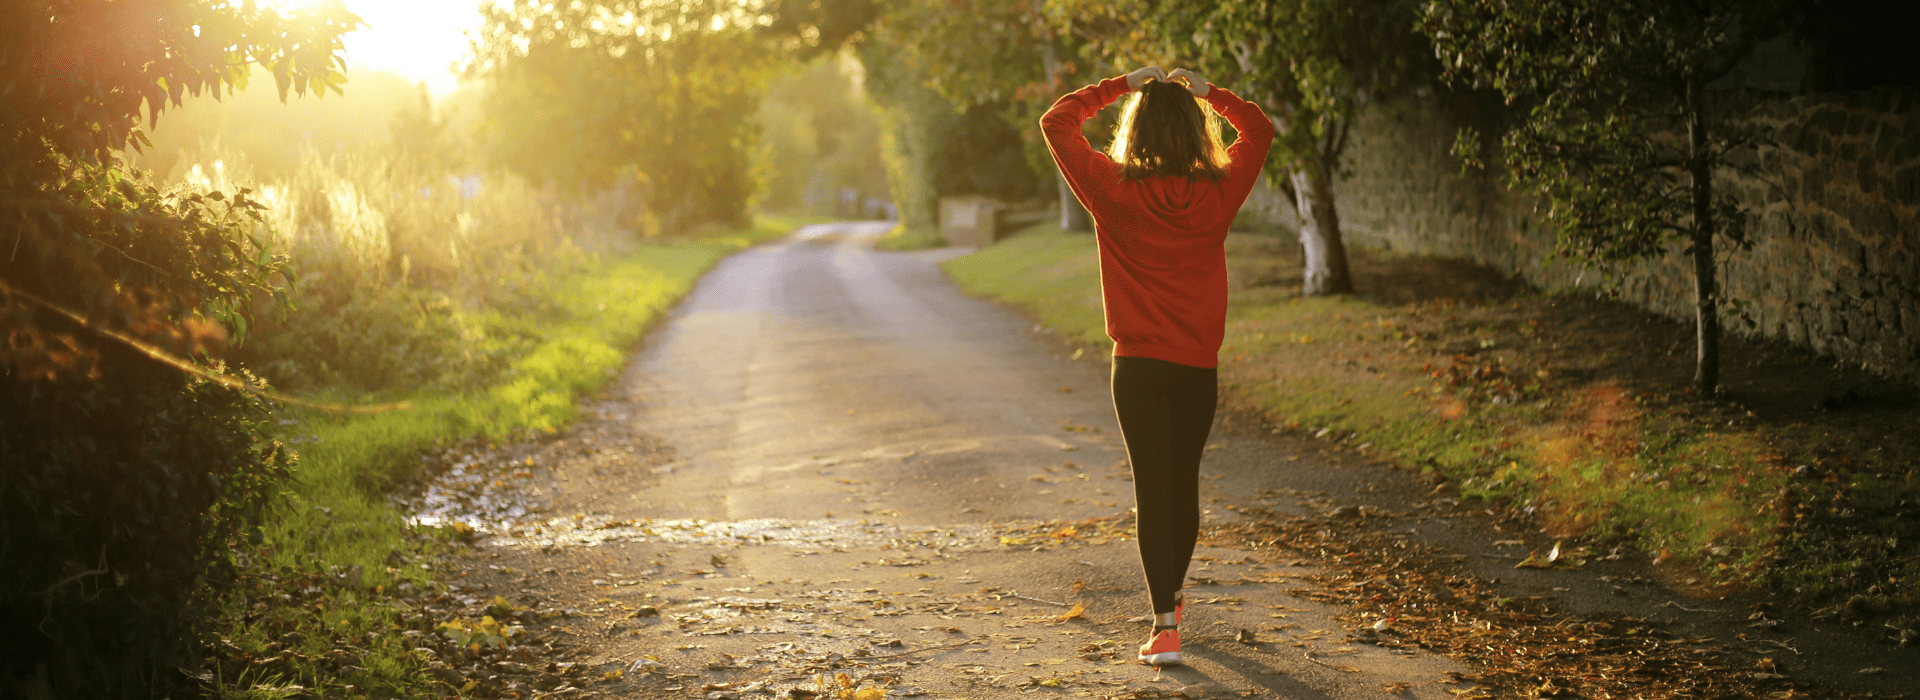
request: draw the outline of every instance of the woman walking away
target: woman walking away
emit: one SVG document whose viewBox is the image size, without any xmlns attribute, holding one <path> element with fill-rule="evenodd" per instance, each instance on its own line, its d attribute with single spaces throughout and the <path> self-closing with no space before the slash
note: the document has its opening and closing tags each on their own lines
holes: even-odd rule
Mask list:
<svg viewBox="0 0 1920 700">
<path fill-rule="evenodd" d="M 1154 615 L 1151 639 L 1139 649 L 1139 661 L 1167 666 L 1181 661 L 1178 631 L 1184 600 L 1180 592 L 1198 534 L 1198 468 L 1215 412 L 1217 354 L 1222 341 L 1228 289 L 1224 242 L 1229 226 L 1256 181 L 1276 132 L 1259 107 L 1207 82 L 1190 71 L 1148 67 L 1077 90 L 1056 102 L 1040 121 L 1055 161 L 1095 221 L 1107 334 L 1115 341 L 1111 391 L 1134 477 L 1139 548 Z M 1082 134 L 1083 123 L 1099 110 L 1135 90 L 1107 154 L 1094 150 Z M 1231 149 L 1222 147 L 1218 121 L 1202 111 L 1203 100 L 1239 132 Z"/>
</svg>

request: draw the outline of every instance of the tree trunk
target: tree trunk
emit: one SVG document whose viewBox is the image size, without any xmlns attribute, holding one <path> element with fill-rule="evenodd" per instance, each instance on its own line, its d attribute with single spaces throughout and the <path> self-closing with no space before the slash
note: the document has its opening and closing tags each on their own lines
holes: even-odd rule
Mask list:
<svg viewBox="0 0 1920 700">
<path fill-rule="evenodd" d="M 1093 231 L 1093 224 L 1090 214 L 1075 196 L 1063 173 L 1057 176 L 1060 201 L 1061 217 L 1060 226 L 1063 231 L 1088 232 Z"/>
<path fill-rule="evenodd" d="M 1714 395 L 1718 385 L 1720 327 L 1718 315 L 1717 269 L 1714 257 L 1714 236 L 1716 228 L 1712 210 L 1713 188 L 1711 163 L 1700 85 L 1690 80 L 1687 86 L 1686 102 L 1690 148 L 1689 168 L 1694 225 L 1691 234 L 1691 246 L 1695 276 L 1696 338 L 1697 344 L 1695 386 L 1702 395 Z"/>
<path fill-rule="evenodd" d="M 1056 170 L 1059 204 L 1061 215 L 1060 226 L 1063 231 L 1092 232 L 1093 226 L 1090 214 L 1073 193 L 1064 174 Z M 1058 38 L 1049 33 L 1042 36 L 1040 43 L 1043 65 L 1048 85 L 1057 93 L 1059 87 L 1060 67 Z M 1037 26 L 1046 26 L 1040 11 L 1039 3 L 1034 3 L 1030 10 Z"/>
<path fill-rule="evenodd" d="M 1299 219 L 1300 242 L 1304 253 L 1303 296 L 1316 296 L 1352 293 L 1353 290 L 1330 182 L 1322 169 L 1309 168 L 1295 171 L 1289 176 L 1295 193 L 1295 204 Z"/>
</svg>

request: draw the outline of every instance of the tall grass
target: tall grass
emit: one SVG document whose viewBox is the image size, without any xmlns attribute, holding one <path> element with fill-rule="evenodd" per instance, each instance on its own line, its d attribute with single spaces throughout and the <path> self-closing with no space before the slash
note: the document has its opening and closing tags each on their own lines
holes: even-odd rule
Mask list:
<svg viewBox="0 0 1920 700">
<path fill-rule="evenodd" d="M 546 279 L 581 269 L 601 256 L 632 252 L 634 238 L 590 207 L 570 202 L 502 173 L 462 174 L 401 150 L 367 150 L 328 158 L 310 149 L 291 175 L 277 181 L 252 182 L 243 157 L 215 147 L 197 159 L 182 159 L 180 177 L 188 187 L 228 191 L 250 184 L 268 208 L 267 221 L 255 236 L 266 250 L 293 260 L 284 308 L 271 309 L 263 302 L 236 358 L 283 389 L 348 396 L 388 396 L 423 389 L 450 391 L 484 385 L 498 376 L 535 339 L 509 317 L 539 310 Z"/>
<path fill-rule="evenodd" d="M 462 174 L 400 151 L 372 151 L 329 157 L 310 151 L 290 176 L 265 182 L 250 179 L 243 157 L 217 151 L 182 161 L 177 177 L 183 187 L 224 191 L 253 187 L 269 210 L 254 237 L 261 255 L 288 255 L 292 272 L 282 299 L 260 299 L 233 360 L 266 376 L 279 391 L 338 400 L 405 400 L 410 409 L 362 416 L 289 408 L 277 415 L 283 439 L 297 446 L 299 460 L 253 550 L 237 554 L 259 577 L 223 600 L 222 635 L 242 658 L 284 658 L 277 670 L 216 671 L 221 694 L 241 696 L 295 680 L 324 694 L 357 686 L 383 695 L 432 696 L 446 692 L 424 676 L 425 662 L 392 632 L 404 609 L 381 594 L 404 582 L 419 590 L 437 587 L 427 563 L 443 542 L 409 524 L 387 496 L 395 482 L 417 477 L 421 449 L 474 436 L 498 440 L 558 428 L 573 417 L 575 398 L 608 382 L 643 335 L 719 258 L 785 232 L 795 223 L 762 218 L 746 231 L 707 231 L 700 237 L 643 238 L 618 224 L 637 221 L 632 200 L 618 191 L 589 200 L 568 200 L 502 173 Z M 315 654 L 275 656 L 291 632 L 318 651 L 351 641 L 369 650 L 356 671 L 331 668 Z M 360 587 L 331 588 L 294 603 L 282 603 L 273 587 L 298 577 L 337 577 L 356 570 Z"/>
</svg>

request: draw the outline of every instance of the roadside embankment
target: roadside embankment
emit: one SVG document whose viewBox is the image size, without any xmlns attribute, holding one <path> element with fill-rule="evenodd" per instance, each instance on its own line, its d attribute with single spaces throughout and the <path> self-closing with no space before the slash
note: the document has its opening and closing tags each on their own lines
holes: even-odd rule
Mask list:
<svg viewBox="0 0 1920 700">
<path fill-rule="evenodd" d="M 1912 553 L 1911 505 L 1920 495 L 1912 458 L 1920 449 L 1910 427 L 1920 414 L 1913 391 L 1786 347 L 1732 340 L 1724 395 L 1705 400 L 1686 390 L 1691 329 L 1621 305 L 1579 297 L 1542 294 L 1508 278 L 1466 263 L 1354 249 L 1356 296 L 1300 297 L 1298 255 L 1291 240 L 1235 233 L 1227 242 L 1232 290 L 1221 377 L 1229 399 L 1264 411 L 1274 424 L 1452 481 L 1466 495 L 1529 517 L 1569 547 L 1638 549 L 1670 588 L 1693 595 L 1715 595 L 1758 584 L 1771 587 L 1822 619 L 1854 619 L 1888 643 L 1913 636 L 1920 565 Z M 1105 347 L 1093 237 L 1040 227 L 945 265 L 966 291 L 1024 307 L 1041 323 L 1098 352 Z"/>
<path fill-rule="evenodd" d="M 427 393 L 396 397 L 409 407 L 365 416 L 289 410 L 280 416 L 281 438 L 300 451 L 299 463 L 255 549 L 239 554 L 243 584 L 219 604 L 218 641 L 200 678 L 214 694 L 270 697 L 357 695 L 440 697 L 449 691 L 428 672 L 437 654 L 459 651 L 455 638 L 483 644 L 506 629 L 449 629 L 431 614 L 433 599 L 446 597 L 436 578 L 447 543 L 468 535 L 460 525 L 434 529 L 410 525 L 391 497 L 395 489 L 426 475 L 422 451 L 471 439 L 490 441 L 553 430 L 573 419 L 577 397 L 601 388 L 624 364 L 633 346 L 720 259 L 754 244 L 786 234 L 799 222 L 762 218 L 748 230 L 643 246 L 628 254 L 578 265 L 546 278 L 518 309 L 489 309 L 489 323 L 507 323 L 530 340 L 493 384 L 458 393 Z"/>
</svg>

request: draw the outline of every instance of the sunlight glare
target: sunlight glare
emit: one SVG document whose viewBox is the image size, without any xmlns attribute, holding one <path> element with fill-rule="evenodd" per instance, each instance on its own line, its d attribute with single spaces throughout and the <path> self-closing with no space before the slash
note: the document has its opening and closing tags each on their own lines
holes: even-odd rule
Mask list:
<svg viewBox="0 0 1920 700">
<path fill-rule="evenodd" d="M 345 37 L 346 55 L 349 65 L 398 73 L 412 80 L 424 82 L 436 97 L 448 94 L 457 86 L 454 64 L 463 61 L 469 45 L 462 31 L 478 27 L 480 20 L 478 9 L 485 0 L 343 0 L 346 8 L 361 18 L 366 24 Z M 337 0 L 266 0 L 265 4 L 284 10 L 295 10 Z"/>
</svg>

